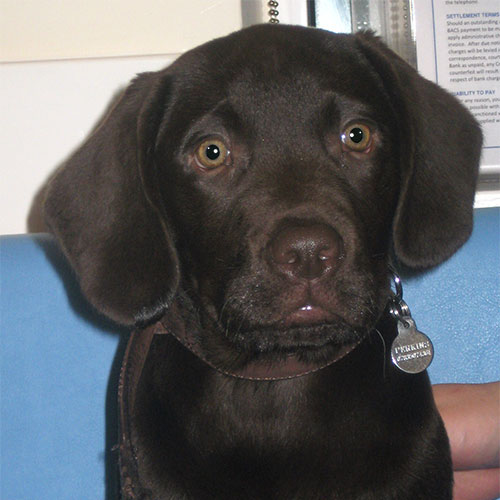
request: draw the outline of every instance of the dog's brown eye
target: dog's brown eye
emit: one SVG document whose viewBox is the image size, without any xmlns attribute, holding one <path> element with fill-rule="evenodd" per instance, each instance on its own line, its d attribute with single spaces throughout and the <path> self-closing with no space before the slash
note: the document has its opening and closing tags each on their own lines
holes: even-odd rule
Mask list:
<svg viewBox="0 0 500 500">
<path fill-rule="evenodd" d="M 370 147 L 372 143 L 372 135 L 369 127 L 363 124 L 359 123 L 355 123 L 348 126 L 343 132 L 341 136 L 341 139 L 346 148 L 358 152 L 362 152 L 367 151 Z"/>
<path fill-rule="evenodd" d="M 202 168 L 211 169 L 217 168 L 225 163 L 229 153 L 229 151 L 224 142 L 218 139 L 212 139 L 214 138 L 203 141 L 196 150 L 196 158 L 197 162 Z"/>
</svg>

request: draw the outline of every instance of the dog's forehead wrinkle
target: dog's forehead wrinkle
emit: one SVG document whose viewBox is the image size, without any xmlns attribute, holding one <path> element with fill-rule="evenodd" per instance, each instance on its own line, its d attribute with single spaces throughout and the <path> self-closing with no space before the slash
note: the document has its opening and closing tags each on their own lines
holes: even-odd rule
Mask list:
<svg viewBox="0 0 500 500">
<path fill-rule="evenodd" d="M 188 122 L 184 136 L 184 143 L 189 142 L 192 138 L 202 137 L 207 134 L 214 134 L 227 132 L 238 132 L 242 124 L 238 115 L 227 98 L 224 98 L 219 101 L 210 109 L 205 111 Z"/>
</svg>

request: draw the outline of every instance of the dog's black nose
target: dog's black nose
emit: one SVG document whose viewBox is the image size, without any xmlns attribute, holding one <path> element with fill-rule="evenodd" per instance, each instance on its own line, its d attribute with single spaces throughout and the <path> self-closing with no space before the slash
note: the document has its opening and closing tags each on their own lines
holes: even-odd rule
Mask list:
<svg viewBox="0 0 500 500">
<path fill-rule="evenodd" d="M 339 234 L 332 227 L 322 224 L 311 224 L 309 225 L 295 225 L 281 230 L 270 242 L 268 249 L 271 266 L 279 272 L 293 279 L 315 280 L 331 272 L 336 266 L 339 259 L 343 253 L 343 242 Z"/>
</svg>

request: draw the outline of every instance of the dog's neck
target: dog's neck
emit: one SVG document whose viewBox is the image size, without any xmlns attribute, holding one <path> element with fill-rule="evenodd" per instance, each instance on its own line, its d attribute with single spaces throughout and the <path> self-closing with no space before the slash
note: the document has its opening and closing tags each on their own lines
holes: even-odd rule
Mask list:
<svg viewBox="0 0 500 500">
<path fill-rule="evenodd" d="M 253 359 L 235 366 L 230 367 L 209 358 L 205 352 L 196 333 L 196 326 L 190 325 L 184 321 L 183 316 L 179 311 L 179 304 L 174 303 L 167 314 L 148 329 L 154 335 L 170 335 L 201 360 L 215 370 L 227 376 L 242 379 L 261 381 L 270 381 L 296 378 L 316 372 L 333 364 L 346 356 L 358 346 L 363 339 L 349 344 L 341 345 L 326 359 L 319 362 L 311 362 L 303 361 L 293 354 L 285 356 L 277 360 L 259 359 Z"/>
</svg>

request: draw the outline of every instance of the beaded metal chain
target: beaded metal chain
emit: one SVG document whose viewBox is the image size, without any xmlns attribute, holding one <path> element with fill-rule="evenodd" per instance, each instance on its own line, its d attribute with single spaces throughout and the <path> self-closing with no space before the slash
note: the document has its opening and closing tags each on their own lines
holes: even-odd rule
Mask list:
<svg viewBox="0 0 500 500">
<path fill-rule="evenodd" d="M 267 5 L 271 8 L 268 12 L 269 18 L 269 23 L 276 24 L 280 23 L 278 18 L 279 12 L 277 9 L 278 5 L 279 5 L 278 1 L 274 0 L 270 0 Z"/>
</svg>

